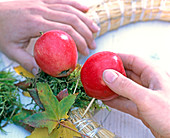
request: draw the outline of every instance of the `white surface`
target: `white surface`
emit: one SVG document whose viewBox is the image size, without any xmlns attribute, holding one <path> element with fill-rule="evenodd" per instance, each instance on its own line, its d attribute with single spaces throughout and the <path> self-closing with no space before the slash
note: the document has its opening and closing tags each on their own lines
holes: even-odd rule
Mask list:
<svg viewBox="0 0 170 138">
<path fill-rule="evenodd" d="M 170 56 L 170 41 L 169 37 L 170 29 L 170 23 L 155 21 L 150 22 L 144 22 L 127 25 L 118 29 L 119 30 L 112 31 L 96 39 L 97 49 L 92 51 L 89 56 L 99 51 L 108 50 L 115 52 L 119 52 L 136 54 L 144 58 L 152 59 L 154 63 L 155 62 L 166 69 L 170 70 L 170 66 L 169 62 Z M 107 110 L 102 110 L 98 112 L 95 116 L 96 120 L 100 123 L 107 129 L 113 132 L 117 135 L 123 138 L 152 138 L 153 136 L 147 128 L 138 120 L 129 115 L 123 113 L 113 109 L 109 114 Z M 31 134 L 19 126 L 13 125 L 8 125 L 5 129 L 8 133 L 8 135 L 3 135 L 5 134 L 0 133 L 0 138 L 23 138 Z M 82 57 L 78 60 L 82 65 L 88 57 Z M 0 55 L 0 59 L 6 60 L 5 56 Z M 5 61 L 5 65 L 7 65 L 6 63 Z"/>
</svg>

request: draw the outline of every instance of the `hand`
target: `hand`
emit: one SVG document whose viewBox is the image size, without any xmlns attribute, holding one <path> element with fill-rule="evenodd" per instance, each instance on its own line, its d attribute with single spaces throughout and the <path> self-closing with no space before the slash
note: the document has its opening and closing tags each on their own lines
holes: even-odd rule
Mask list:
<svg viewBox="0 0 170 138">
<path fill-rule="evenodd" d="M 0 50 L 10 58 L 19 63 L 26 69 L 31 72 L 36 73 L 38 67 L 32 55 L 25 50 L 29 43 L 31 39 L 40 36 L 40 31 L 44 32 L 55 29 L 62 30 L 70 34 L 75 41 L 79 52 L 85 55 L 88 55 L 89 49 L 94 49 L 96 46 L 93 37 L 92 33 L 97 32 L 99 28 L 93 21 L 86 17 L 87 16 L 83 13 L 88 11 L 88 7 L 82 5 L 74 1 L 70 0 L 35 0 L 37 1 L 31 0 L 17 0 L 19 1 L 0 2 L 0 34 L 1 32 L 0 39 Z"/>
<path fill-rule="evenodd" d="M 105 82 L 108 87 L 115 92 L 121 96 L 117 98 L 109 101 L 103 102 L 111 107 L 119 110 L 129 114 L 142 120 L 145 125 L 149 128 L 156 137 L 166 137 L 166 138 L 170 137 L 170 75 L 166 72 L 157 67 L 158 66 L 153 65 L 147 61 L 142 60 L 141 58 L 130 55 L 122 54 L 118 54 L 121 58 L 125 67 L 128 79 L 119 73 L 113 70 L 105 70 L 103 74 L 103 78 Z"/>
</svg>

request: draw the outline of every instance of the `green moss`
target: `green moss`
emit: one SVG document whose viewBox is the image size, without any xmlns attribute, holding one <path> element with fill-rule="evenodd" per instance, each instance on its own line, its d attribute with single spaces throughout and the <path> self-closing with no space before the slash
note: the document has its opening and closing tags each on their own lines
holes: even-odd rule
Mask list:
<svg viewBox="0 0 170 138">
<path fill-rule="evenodd" d="M 0 129 L 2 129 L 2 124 L 1 126 L 2 120 L 8 121 L 6 122 L 10 121 L 11 117 L 17 113 L 17 112 L 22 106 L 20 100 L 19 92 L 16 86 L 14 85 L 16 82 L 17 81 L 12 72 L 8 71 L 0 71 Z"/>
<path fill-rule="evenodd" d="M 76 107 L 84 108 L 84 107 L 88 106 L 88 105 L 92 99 L 92 97 L 90 97 L 87 95 L 86 94 L 83 86 L 80 80 L 80 75 L 81 67 L 79 64 L 76 69 L 68 76 L 67 77 L 63 77 L 59 78 L 53 77 L 41 71 L 37 76 L 35 79 L 30 79 L 29 81 L 34 84 L 33 87 L 36 87 L 36 83 L 39 82 L 44 82 L 48 83 L 52 90 L 54 94 L 55 95 L 56 95 L 61 91 L 67 88 L 69 94 L 73 94 L 75 90 L 75 93 L 80 93 L 77 96 L 77 97 L 73 106 Z M 90 109 L 101 108 L 98 104 L 96 100 L 95 101 Z"/>
</svg>

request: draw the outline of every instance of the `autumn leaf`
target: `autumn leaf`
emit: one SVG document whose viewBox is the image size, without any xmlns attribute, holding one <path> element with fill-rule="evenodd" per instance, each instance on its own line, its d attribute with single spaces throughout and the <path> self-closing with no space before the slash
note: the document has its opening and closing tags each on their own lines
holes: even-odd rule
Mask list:
<svg viewBox="0 0 170 138">
<path fill-rule="evenodd" d="M 33 114 L 35 112 L 32 110 L 22 109 L 19 113 L 13 116 L 12 121 L 16 124 L 21 126 L 30 132 L 31 132 L 35 129 L 34 128 L 29 126 L 22 121 L 27 118 L 29 116 Z"/>
<path fill-rule="evenodd" d="M 47 127 L 48 129 L 48 133 L 50 134 L 57 125 L 59 125 L 60 118 L 61 119 L 67 119 L 68 117 L 68 115 L 67 114 L 72 105 L 75 101 L 76 95 L 69 95 L 59 102 L 55 96 L 54 95 L 52 91 L 47 83 L 37 83 L 37 89 L 40 100 L 43 105 L 45 109 L 45 111 L 38 113 L 34 114 L 23 121 L 25 122 L 25 123 L 30 125 L 30 126 L 38 128 Z"/>
<path fill-rule="evenodd" d="M 23 90 L 28 90 L 26 89 L 31 88 L 32 84 L 30 82 L 24 81 L 22 81 L 15 84 L 15 86 L 16 86 Z"/>
<path fill-rule="evenodd" d="M 33 89 L 27 89 L 27 90 L 32 98 L 39 107 L 43 110 L 44 110 L 44 107 L 40 100 L 37 89 L 31 88 Z"/>
<path fill-rule="evenodd" d="M 67 121 L 63 121 L 62 124 L 63 122 L 65 126 L 68 126 L 66 127 L 65 127 L 61 125 L 60 126 L 59 128 L 55 128 L 52 132 L 53 133 L 48 134 L 48 129 L 46 128 L 35 128 L 35 129 L 30 136 L 26 137 L 29 138 L 70 138 L 77 137 L 81 137 L 81 135 L 77 132 L 76 132 L 77 130 L 75 126 L 75 124 L 74 126 L 71 122 Z"/>
<path fill-rule="evenodd" d="M 21 93 L 26 97 L 31 97 L 29 93 L 30 92 L 24 91 Z"/>
<path fill-rule="evenodd" d="M 81 135 L 79 134 L 77 129 L 74 124 L 68 121 L 64 121 L 63 121 L 61 126 L 60 124 L 60 127 L 54 131 L 55 136 L 57 136 L 57 138 L 70 138 L 68 137 L 72 138 L 78 136 L 76 137 L 81 137 Z M 76 131 L 73 131 L 74 130 Z"/>
<path fill-rule="evenodd" d="M 16 66 L 18 67 L 14 67 L 15 72 L 20 75 L 24 77 L 32 78 L 36 77 L 34 75 L 26 70 L 21 66 Z"/>
<path fill-rule="evenodd" d="M 57 94 L 56 98 L 60 101 L 65 97 L 69 95 L 68 92 L 67 88 L 61 91 Z"/>
</svg>

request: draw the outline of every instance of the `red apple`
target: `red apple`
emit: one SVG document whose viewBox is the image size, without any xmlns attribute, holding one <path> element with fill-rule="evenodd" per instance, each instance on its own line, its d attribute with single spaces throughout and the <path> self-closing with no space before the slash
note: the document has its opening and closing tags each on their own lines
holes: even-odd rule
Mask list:
<svg viewBox="0 0 170 138">
<path fill-rule="evenodd" d="M 34 49 L 34 55 L 35 59 L 41 70 L 50 75 L 54 77 L 64 77 L 69 75 L 75 68 L 77 64 L 78 55 L 77 50 L 76 44 L 75 43 L 71 36 L 67 34 L 67 33 L 60 30 L 53 30 L 45 33 L 36 41 Z"/>
<path fill-rule="evenodd" d="M 97 99 L 104 100 L 102 101 L 110 100 L 117 97 L 118 95 L 111 90 L 104 82 L 102 78 L 104 70 L 109 69 L 113 69 L 121 73 L 125 76 L 127 76 L 126 75 L 122 61 L 118 55 L 112 52 L 106 51 L 102 51 L 104 52 L 99 52 L 95 54 L 94 54 L 90 57 L 87 60 L 84 64 L 81 70 L 81 80 L 86 93 L 88 96 L 93 97 Z"/>
</svg>

